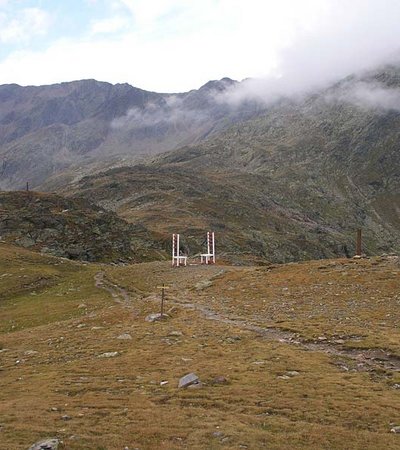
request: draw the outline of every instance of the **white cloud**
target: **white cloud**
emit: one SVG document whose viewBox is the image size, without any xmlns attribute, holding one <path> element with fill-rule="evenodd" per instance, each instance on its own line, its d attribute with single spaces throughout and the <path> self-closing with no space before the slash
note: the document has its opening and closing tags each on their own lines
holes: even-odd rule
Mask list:
<svg viewBox="0 0 400 450">
<path fill-rule="evenodd" d="M 50 25 L 50 15 L 45 11 L 38 8 L 26 8 L 19 12 L 17 16 L 13 18 L 9 18 L 8 14 L 4 14 L 1 19 L 0 34 L 0 42 L 5 43 L 10 43 L 27 42 L 34 36 L 46 34 Z"/>
<path fill-rule="evenodd" d="M 129 25 L 129 21 L 126 17 L 117 16 L 109 18 L 93 22 L 91 25 L 90 33 L 91 35 L 102 34 L 106 34 L 119 32 L 125 29 Z"/>
<path fill-rule="evenodd" d="M 326 2 L 321 13 L 309 28 L 299 32 L 293 41 L 279 51 L 274 69 L 268 75 L 248 80 L 223 99 L 233 102 L 239 102 L 246 98 L 270 102 L 282 95 L 292 95 L 316 88 L 320 88 L 334 81 L 356 72 L 360 72 L 387 62 L 398 62 L 400 53 L 400 29 L 397 24 L 400 13 L 400 3 L 396 0 L 331 0 Z"/>
<path fill-rule="evenodd" d="M 325 97 L 327 101 L 336 101 L 347 102 L 353 104 L 362 109 L 376 109 L 384 111 L 400 111 L 400 89 L 396 88 L 390 88 L 378 82 L 360 82 L 355 83 L 349 82 L 348 85 L 343 86 L 339 94 L 335 93 L 334 95 Z"/>
<path fill-rule="evenodd" d="M 203 0 L 198 2 L 183 0 L 114 0 L 109 2 L 113 15 L 110 19 L 92 24 L 91 33 L 81 42 L 70 38 L 53 42 L 43 51 L 15 52 L 0 62 L 0 83 L 40 84 L 86 78 L 93 78 L 113 82 L 127 82 L 145 89 L 172 92 L 194 89 L 209 80 L 227 76 L 238 79 L 254 76 L 267 81 L 258 82 L 251 87 L 256 94 L 268 95 L 283 91 L 293 92 L 340 77 L 384 60 L 400 44 L 400 28 L 397 21 L 400 16 L 400 2 L 396 0 L 246 0 Z M 129 26 L 122 32 L 122 17 L 129 21 Z"/>
</svg>

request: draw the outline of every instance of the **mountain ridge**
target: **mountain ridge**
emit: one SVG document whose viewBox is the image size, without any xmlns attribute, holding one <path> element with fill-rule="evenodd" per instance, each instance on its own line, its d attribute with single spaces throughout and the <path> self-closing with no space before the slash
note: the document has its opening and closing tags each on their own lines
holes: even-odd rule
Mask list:
<svg viewBox="0 0 400 450">
<path fill-rule="evenodd" d="M 250 102 L 251 111 L 246 112 L 247 104 L 230 116 L 225 110 L 217 96 L 206 94 L 214 82 L 197 91 L 191 91 L 182 98 L 172 96 L 155 104 L 150 102 L 141 110 L 134 108 L 112 124 L 118 132 L 108 144 L 115 147 L 108 152 L 104 145 L 91 152 L 90 146 L 85 147 L 87 152 L 74 168 L 66 163 L 67 171 L 56 170 L 50 178 L 44 169 L 40 176 L 42 189 L 59 191 L 67 196 L 83 197 L 118 214 L 135 225 L 144 225 L 165 243 L 173 231 L 188 235 L 185 245 L 192 252 L 200 251 L 198 241 L 207 229 L 214 229 L 219 235 L 219 250 L 230 256 L 248 254 L 267 261 L 284 262 L 302 259 L 350 256 L 354 253 L 354 233 L 357 228 L 363 228 L 365 249 L 370 255 L 400 250 L 400 171 L 398 154 L 400 138 L 400 68 L 392 66 L 347 78 L 325 89 L 293 98 L 281 98 L 268 106 Z M 124 140 L 128 144 L 151 146 L 156 156 L 139 159 L 122 152 L 119 143 Z M 41 145 L 51 150 L 54 140 L 74 141 L 63 126 L 54 126 L 52 135 L 41 136 Z M 165 153 L 157 145 L 176 144 L 177 140 L 181 143 L 190 138 L 191 143 Z M 88 136 L 98 140 L 104 130 L 100 123 L 98 132 Z M 230 86 L 235 82 L 224 80 L 219 87 Z M 194 128 L 184 128 L 185 123 L 192 124 Z"/>
<path fill-rule="evenodd" d="M 277 263 L 303 259 L 354 255 L 354 237 L 357 227 L 365 230 L 365 252 L 375 254 L 400 250 L 398 234 L 400 227 L 400 171 L 397 146 L 400 141 L 400 113 L 392 109 L 382 109 L 356 103 L 345 97 L 356 85 L 347 82 L 297 101 L 284 99 L 256 117 L 230 127 L 205 141 L 157 156 L 143 165 L 110 170 L 81 179 L 67 188 L 74 195 L 82 195 L 116 211 L 128 220 L 142 220 L 151 228 L 163 230 L 166 236 L 178 228 L 198 236 L 204 228 L 222 232 L 220 250 L 230 253 L 252 252 L 257 256 Z M 393 77 L 386 77 L 392 88 Z M 194 240 L 187 246 L 197 248 Z M 159 205 L 153 205 L 156 197 Z"/>
<path fill-rule="evenodd" d="M 225 116 L 231 109 L 216 100 L 213 94 L 229 87 L 235 81 L 225 78 L 219 81 L 211 81 L 197 90 L 176 94 L 161 94 L 143 90 L 126 84 L 113 84 L 91 80 L 83 80 L 46 86 L 0 85 L 0 189 L 20 189 L 28 180 L 33 187 L 37 187 L 49 178 L 75 165 L 105 162 L 124 156 L 134 160 L 147 155 L 177 148 L 200 140 L 246 115 L 253 113 L 234 109 L 228 121 Z M 36 159 L 30 158 L 33 151 Z"/>
</svg>

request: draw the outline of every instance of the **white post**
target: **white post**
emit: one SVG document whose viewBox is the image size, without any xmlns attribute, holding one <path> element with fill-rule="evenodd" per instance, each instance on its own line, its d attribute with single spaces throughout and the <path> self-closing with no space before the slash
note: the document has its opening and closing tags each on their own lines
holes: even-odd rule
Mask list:
<svg viewBox="0 0 400 450">
<path fill-rule="evenodd" d="M 172 234 L 172 266 L 174 266 L 175 256 L 175 234 Z"/>
<path fill-rule="evenodd" d="M 216 263 L 215 248 L 215 234 L 216 233 L 212 232 L 212 247 L 213 261 L 214 265 Z"/>
<path fill-rule="evenodd" d="M 177 234 L 177 264 L 178 268 L 180 264 L 180 236 L 181 235 Z"/>
</svg>

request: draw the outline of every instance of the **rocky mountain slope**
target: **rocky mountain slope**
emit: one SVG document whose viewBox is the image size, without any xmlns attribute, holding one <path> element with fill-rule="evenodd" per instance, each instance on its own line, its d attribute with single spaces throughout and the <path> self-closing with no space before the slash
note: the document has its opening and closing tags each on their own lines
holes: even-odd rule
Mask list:
<svg viewBox="0 0 400 450">
<path fill-rule="evenodd" d="M 253 119 L 236 125 L 205 142 L 162 155 L 146 165 L 117 169 L 83 179 L 74 185 L 72 192 L 89 198 L 134 222 L 139 221 L 152 229 L 168 234 L 178 230 L 186 235 L 186 248 L 193 252 L 200 250 L 201 237 L 207 229 L 214 229 L 219 235 L 220 250 L 229 253 L 248 253 L 275 261 L 352 255 L 354 251 L 354 235 L 356 228 L 364 228 L 364 251 L 373 254 L 400 250 L 399 232 L 400 228 L 400 162 L 398 156 L 400 137 L 400 111 L 395 103 L 384 103 L 381 99 L 394 98 L 400 86 L 399 68 L 392 67 L 360 77 L 351 77 L 320 93 L 294 100 L 284 99 Z"/>
<path fill-rule="evenodd" d="M 86 173 L 92 168 L 120 165 L 121 161 L 132 162 L 148 155 L 178 148 L 198 141 L 244 118 L 252 116 L 258 109 L 257 104 L 247 104 L 239 108 L 232 108 L 227 104 L 217 101 L 217 95 L 236 83 L 228 78 L 217 81 L 213 81 L 196 90 L 181 94 L 159 94 L 138 89 L 127 84 L 113 85 L 93 80 L 85 80 L 40 87 L 11 85 L 0 86 L 0 189 L 22 189 L 28 181 L 32 187 L 36 187 L 52 176 L 68 170 L 72 177 Z M 70 179 L 67 175 L 63 182 Z"/>
<path fill-rule="evenodd" d="M 86 261 L 118 261 L 122 260 L 137 261 L 142 261 L 152 257 L 156 253 L 160 257 L 155 247 L 149 247 L 148 243 L 153 240 L 145 228 L 127 223 L 112 212 L 108 212 L 84 200 L 76 199 L 68 199 L 52 194 L 42 194 L 22 191 L 0 193 L 0 240 L 47 254 Z"/>
<path fill-rule="evenodd" d="M 106 114 L 109 126 L 104 142 L 88 152 L 97 159 L 96 168 L 77 150 L 81 170 L 69 165 L 68 170 L 48 178 L 43 172 L 41 187 L 47 190 L 57 190 L 67 196 L 82 197 L 116 213 L 135 225 L 147 227 L 158 240 L 167 243 L 171 232 L 181 232 L 184 249 L 191 255 L 201 251 L 205 233 L 209 228 L 217 232 L 219 250 L 228 258 L 244 260 L 246 255 L 254 259 L 282 262 L 304 259 L 354 255 L 355 229 L 364 229 L 364 251 L 370 255 L 400 250 L 400 188 L 399 183 L 400 171 L 398 154 L 400 138 L 400 69 L 395 65 L 371 72 L 349 77 L 324 90 L 295 98 L 282 98 L 272 104 L 260 106 L 261 99 L 233 107 L 229 102 L 222 103 L 218 93 L 228 94 L 230 90 L 242 87 L 227 79 L 206 84 L 200 90 L 174 96 L 147 93 L 141 109 L 125 102 L 125 107 Z M 185 139 L 175 139 L 182 130 L 177 124 L 181 118 L 188 126 L 185 132 L 195 143 L 136 163 L 118 153 L 122 147 L 118 144 L 111 150 L 105 150 L 112 136 L 125 136 L 125 142 L 132 152 L 139 140 L 155 153 L 167 148 L 173 135 L 174 145 L 181 144 Z M 92 122 L 101 116 L 110 98 L 88 112 Z M 105 171 L 105 154 L 109 159 L 113 152 L 117 162 L 109 161 L 109 169 Z M 37 162 L 37 152 L 33 150 L 31 161 Z M 3 174 L 3 186 L 12 180 Z M 203 130 L 200 137 L 195 137 L 194 129 Z M 132 91 L 130 87 L 118 85 L 118 89 Z M 162 133 L 154 140 L 156 129 Z M 25 172 L 16 170 L 16 178 Z"/>
</svg>

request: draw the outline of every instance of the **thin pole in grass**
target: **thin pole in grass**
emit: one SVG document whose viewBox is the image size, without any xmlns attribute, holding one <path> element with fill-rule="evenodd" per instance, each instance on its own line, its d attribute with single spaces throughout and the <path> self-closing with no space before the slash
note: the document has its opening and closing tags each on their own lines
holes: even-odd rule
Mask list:
<svg viewBox="0 0 400 450">
<path fill-rule="evenodd" d="M 357 229 L 356 242 L 356 256 L 361 256 L 362 254 L 362 231 L 361 229 Z"/>
<path fill-rule="evenodd" d="M 164 317 L 164 313 L 165 297 L 165 290 L 170 288 L 165 286 L 165 283 L 162 284 L 164 285 L 156 287 L 159 289 L 161 289 L 161 306 L 160 317 L 162 318 Z"/>
</svg>

